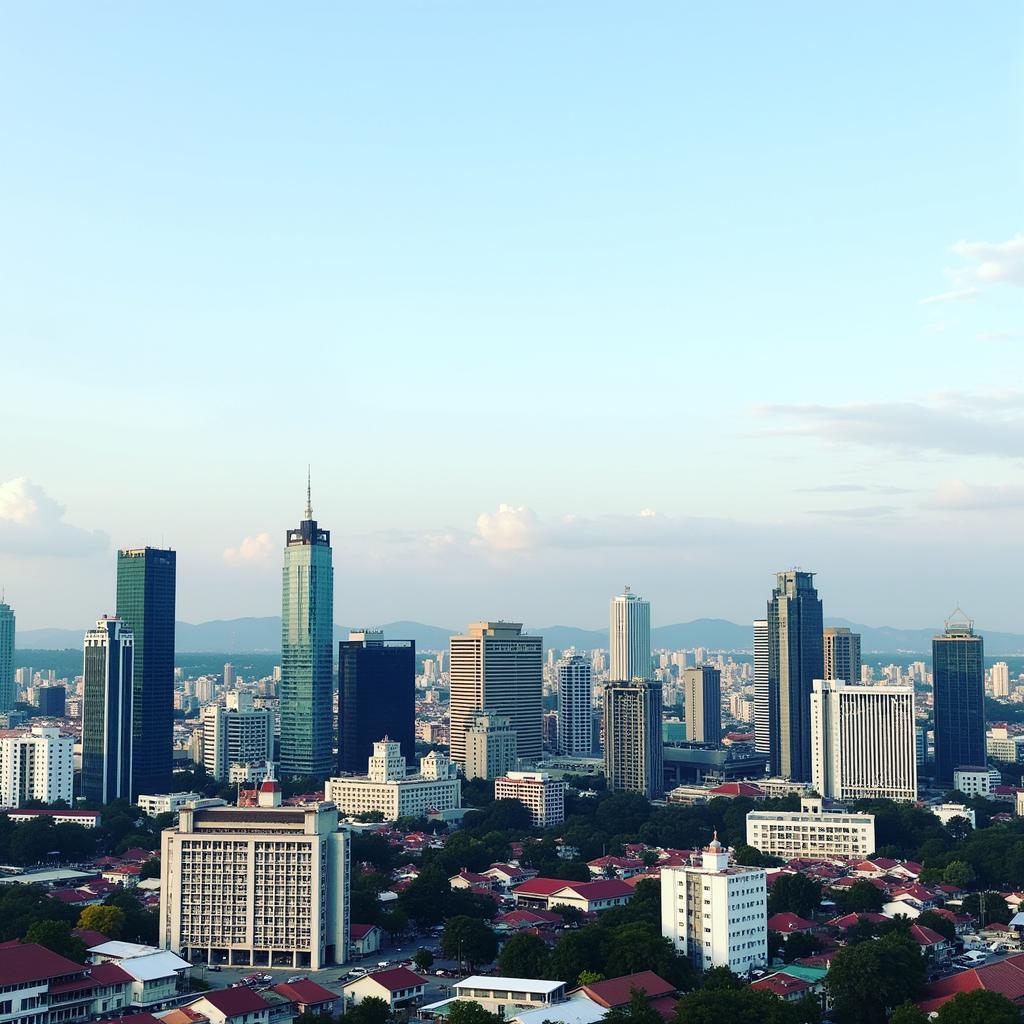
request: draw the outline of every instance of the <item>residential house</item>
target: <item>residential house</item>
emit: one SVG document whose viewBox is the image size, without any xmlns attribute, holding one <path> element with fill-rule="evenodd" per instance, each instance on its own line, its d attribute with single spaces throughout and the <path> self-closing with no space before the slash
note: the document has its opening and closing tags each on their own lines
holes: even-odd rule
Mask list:
<svg viewBox="0 0 1024 1024">
<path fill-rule="evenodd" d="M 382 929 L 377 924 L 360 924 L 352 923 L 350 927 L 350 955 L 354 958 L 359 958 L 370 954 L 379 951 L 382 945 L 383 937 Z"/>
<path fill-rule="evenodd" d="M 384 1000 L 391 1010 L 411 1004 L 422 998 L 425 990 L 425 979 L 403 966 L 370 973 L 344 985 L 344 998 L 347 1005 L 355 1005 L 367 998 L 374 997 Z"/>
<path fill-rule="evenodd" d="M 259 994 L 244 986 L 237 986 L 232 988 L 213 990 L 188 1004 L 187 1008 L 181 1008 L 204 1016 L 213 1024 L 270 1024 L 270 1004 Z"/>
<path fill-rule="evenodd" d="M 296 981 L 277 984 L 272 987 L 273 991 L 291 1001 L 297 1013 L 317 1016 L 334 1015 L 340 1008 L 341 999 L 339 995 L 307 978 Z"/>
<path fill-rule="evenodd" d="M 651 1006 L 664 1017 L 671 1018 L 676 1002 L 676 988 L 652 971 L 644 971 L 614 978 L 595 982 L 573 989 L 569 994 L 570 1000 L 586 1000 L 607 1011 L 628 1006 L 635 990 L 646 996 Z"/>
</svg>

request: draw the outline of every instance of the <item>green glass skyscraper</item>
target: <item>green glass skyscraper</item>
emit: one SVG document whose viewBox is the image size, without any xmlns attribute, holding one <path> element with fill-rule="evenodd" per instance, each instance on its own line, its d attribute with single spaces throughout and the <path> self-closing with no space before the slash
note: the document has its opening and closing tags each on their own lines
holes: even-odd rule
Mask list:
<svg viewBox="0 0 1024 1024">
<path fill-rule="evenodd" d="M 974 631 L 973 623 L 958 609 L 945 624 L 944 633 L 933 638 L 933 699 L 936 778 L 941 785 L 950 785 L 956 768 L 969 766 L 982 766 L 986 764 L 986 729 L 984 699 L 984 639 Z"/>
<path fill-rule="evenodd" d="M 15 613 L 9 604 L 0 601 L 0 711 L 8 711 L 14 709 L 16 695 L 15 691 L 13 666 L 15 639 Z"/>
<path fill-rule="evenodd" d="M 139 549 L 123 549 L 118 552 L 116 612 L 134 635 L 134 672 L 132 718 L 132 795 L 167 792 L 171 781 L 173 736 L 173 690 L 175 631 L 176 551 L 146 547 Z"/>
<path fill-rule="evenodd" d="M 299 528 L 287 531 L 282 582 L 282 670 L 280 694 L 280 769 L 283 774 L 326 777 L 332 773 L 333 611 L 333 570 L 329 531 L 320 529 L 313 517 L 310 494 L 307 486 L 307 507 Z"/>
</svg>

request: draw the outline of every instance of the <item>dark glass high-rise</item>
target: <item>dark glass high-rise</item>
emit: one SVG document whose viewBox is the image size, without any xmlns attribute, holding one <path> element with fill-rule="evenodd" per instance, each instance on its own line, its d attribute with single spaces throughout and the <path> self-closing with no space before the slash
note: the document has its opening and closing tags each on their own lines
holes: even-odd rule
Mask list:
<svg viewBox="0 0 1024 1024">
<path fill-rule="evenodd" d="M 954 769 L 963 766 L 982 766 L 986 764 L 986 731 L 984 701 L 984 661 L 983 638 L 974 632 L 973 623 L 958 609 L 945 624 L 944 634 L 932 638 L 934 741 L 937 781 L 945 786 L 952 782 Z"/>
<path fill-rule="evenodd" d="M 373 744 L 386 737 L 400 743 L 402 756 L 411 764 L 415 753 L 415 689 L 416 659 L 415 642 L 411 640 L 385 641 L 379 631 L 351 632 L 349 639 L 339 643 L 338 679 L 339 683 L 338 765 L 340 771 L 365 775 Z"/>
<path fill-rule="evenodd" d="M 145 547 L 138 549 L 123 549 L 118 552 L 116 612 L 132 631 L 134 638 L 133 752 L 132 794 L 167 792 L 171 781 L 173 756 L 173 702 L 175 638 L 176 556 L 174 550 Z"/>
</svg>

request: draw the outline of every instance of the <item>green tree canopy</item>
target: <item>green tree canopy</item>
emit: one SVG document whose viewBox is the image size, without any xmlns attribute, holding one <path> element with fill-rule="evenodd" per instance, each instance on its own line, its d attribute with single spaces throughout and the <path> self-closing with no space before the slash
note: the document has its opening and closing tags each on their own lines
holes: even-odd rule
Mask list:
<svg viewBox="0 0 1024 1024">
<path fill-rule="evenodd" d="M 886 1019 L 895 1007 L 917 995 L 925 979 L 925 964 L 918 945 L 901 932 L 894 931 L 876 940 L 863 942 L 840 949 L 832 961 L 825 980 L 834 1004 L 833 1015 L 838 1024 L 875 1024 Z"/>
<path fill-rule="evenodd" d="M 768 915 L 788 911 L 806 918 L 810 917 L 819 906 L 821 901 L 821 886 L 802 873 L 780 874 L 771 885 L 768 898 Z"/>
<path fill-rule="evenodd" d="M 452 1004 L 447 1016 L 448 1024 L 501 1024 L 501 1020 L 498 1015 L 485 1010 L 480 1003 L 472 1000 L 460 1000 Z"/>
<path fill-rule="evenodd" d="M 58 954 L 78 963 L 84 963 L 87 950 L 84 942 L 72 934 L 70 925 L 64 921 L 50 919 L 35 922 L 27 930 L 23 941 L 27 943 L 37 943 Z"/>
<path fill-rule="evenodd" d="M 497 941 L 494 931 L 480 919 L 462 915 L 447 920 L 441 939 L 441 948 L 445 956 L 450 959 L 462 959 L 472 967 L 489 963 L 494 960 L 497 953 Z"/>
<path fill-rule="evenodd" d="M 505 942 L 498 957 L 497 964 L 499 973 L 507 977 L 530 978 L 543 978 L 547 970 L 550 953 L 547 945 L 539 936 L 523 933 L 514 935 Z"/>
<path fill-rule="evenodd" d="M 115 906 L 94 905 L 86 907 L 82 910 L 77 923 L 78 928 L 93 930 L 101 933 L 110 939 L 117 940 L 122 938 L 126 919 L 124 911 L 120 908 Z"/>
<path fill-rule="evenodd" d="M 703 987 L 684 996 L 676 1005 L 675 1024 L 819 1024 L 821 1011 L 812 1000 L 789 1004 L 770 993 L 745 987 L 739 989 Z"/>
<path fill-rule="evenodd" d="M 960 993 L 940 1007 L 936 1018 L 937 1024 L 1020 1024 L 1021 1017 L 1019 1008 L 1006 997 L 998 993 L 981 989 Z"/>
</svg>

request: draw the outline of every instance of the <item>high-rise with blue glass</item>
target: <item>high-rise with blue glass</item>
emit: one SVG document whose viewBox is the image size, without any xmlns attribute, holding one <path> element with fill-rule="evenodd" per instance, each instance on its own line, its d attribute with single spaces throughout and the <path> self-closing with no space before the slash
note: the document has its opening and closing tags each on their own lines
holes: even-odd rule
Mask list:
<svg viewBox="0 0 1024 1024">
<path fill-rule="evenodd" d="M 297 528 L 287 531 L 282 582 L 282 672 L 280 688 L 280 767 L 282 774 L 325 778 L 332 773 L 333 613 L 333 570 L 329 531 L 320 529 L 313 517 L 310 493 L 307 485 L 307 504 L 304 517 Z"/>
<path fill-rule="evenodd" d="M 116 613 L 133 635 L 133 689 L 132 794 L 167 792 L 172 777 L 173 743 L 176 564 L 176 551 L 145 547 L 137 549 L 123 549 L 118 552 Z"/>
<path fill-rule="evenodd" d="M 934 739 L 937 782 L 951 785 L 954 769 L 963 766 L 981 766 L 986 764 L 986 732 L 984 702 L 984 661 L 983 638 L 974 632 L 973 623 L 958 609 L 945 624 L 944 634 L 932 638 Z"/>
</svg>

